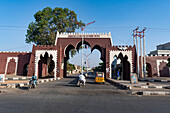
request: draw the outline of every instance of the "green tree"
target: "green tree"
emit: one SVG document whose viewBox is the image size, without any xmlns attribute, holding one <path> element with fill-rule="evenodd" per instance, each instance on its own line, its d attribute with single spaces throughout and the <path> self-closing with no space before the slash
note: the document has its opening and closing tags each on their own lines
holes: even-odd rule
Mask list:
<svg viewBox="0 0 170 113">
<path fill-rule="evenodd" d="M 97 71 L 104 72 L 104 63 L 99 63 L 99 66 L 95 67 L 94 71 Z"/>
<path fill-rule="evenodd" d="M 76 54 L 76 50 L 72 49 L 71 52 L 71 57 L 72 57 Z"/>
<path fill-rule="evenodd" d="M 76 28 L 77 29 L 80 27 L 78 26 L 82 26 L 86 25 L 80 20 L 78 23 L 77 18 L 77 14 L 73 11 L 72 11 L 67 8 L 59 8 L 57 7 L 53 9 L 49 7 L 47 7 L 42 10 L 43 11 L 39 11 L 34 15 L 35 21 L 36 22 L 31 22 L 28 27 L 26 37 L 26 43 L 30 43 L 32 42 L 38 45 L 54 45 L 57 31 L 60 33 L 63 32 L 74 32 Z"/>
<path fill-rule="evenodd" d="M 170 68 L 170 58 L 168 58 L 168 61 L 167 66 L 169 66 Z"/>
<path fill-rule="evenodd" d="M 67 71 L 71 71 L 75 70 L 75 68 L 74 64 L 70 64 L 67 60 Z"/>
</svg>

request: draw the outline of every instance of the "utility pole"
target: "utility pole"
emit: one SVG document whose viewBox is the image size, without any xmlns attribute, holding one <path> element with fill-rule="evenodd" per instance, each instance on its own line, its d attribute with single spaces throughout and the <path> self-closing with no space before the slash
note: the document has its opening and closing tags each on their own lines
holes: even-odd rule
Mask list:
<svg viewBox="0 0 170 113">
<path fill-rule="evenodd" d="M 138 27 L 134 30 L 133 31 L 133 35 L 134 45 L 136 45 L 136 49 L 137 53 L 137 73 L 139 79 L 139 58 L 138 45 L 138 39 L 137 30 L 140 28 Z M 136 39 L 136 44 L 135 43 L 135 37 Z"/>
<path fill-rule="evenodd" d="M 138 35 L 136 35 L 137 48 L 137 65 L 138 77 L 139 79 L 139 55 L 138 42 Z"/>
<path fill-rule="evenodd" d="M 146 28 L 145 27 L 142 31 L 138 31 L 139 27 L 137 27 L 134 31 L 133 29 L 133 34 L 134 46 L 135 44 L 135 36 L 136 38 L 136 42 L 137 56 L 137 66 L 138 76 L 139 78 L 139 55 L 138 40 L 138 36 L 140 39 L 140 51 L 141 59 L 140 60 L 141 60 L 140 64 L 141 62 L 141 68 L 140 73 L 141 71 L 141 75 L 142 79 L 144 77 L 146 77 L 146 65 L 145 50 L 145 32 Z M 143 55 L 142 52 L 142 37 L 143 39 Z"/>
<path fill-rule="evenodd" d="M 140 35 L 140 52 L 141 58 L 140 56 L 141 62 L 141 76 L 143 79 L 143 60 L 142 47 L 142 37 Z"/>
<path fill-rule="evenodd" d="M 144 70 L 144 79 L 146 76 L 146 63 L 145 50 L 146 52 L 145 47 L 145 32 L 146 28 L 144 28 L 143 31 L 143 50 L 144 62 L 143 68 Z"/>
</svg>

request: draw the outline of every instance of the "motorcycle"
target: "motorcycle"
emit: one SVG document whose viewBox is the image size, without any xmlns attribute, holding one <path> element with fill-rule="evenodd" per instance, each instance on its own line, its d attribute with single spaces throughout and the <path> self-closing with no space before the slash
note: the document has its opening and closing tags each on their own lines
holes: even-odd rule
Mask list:
<svg viewBox="0 0 170 113">
<path fill-rule="evenodd" d="M 77 84 L 79 87 L 84 86 L 85 86 L 85 84 L 86 80 L 84 75 L 82 74 L 80 75 L 79 76 Z"/>
<path fill-rule="evenodd" d="M 35 85 L 34 86 L 34 81 L 32 80 L 29 81 L 28 90 L 32 89 L 36 89 L 35 88 L 37 84 Z"/>
<path fill-rule="evenodd" d="M 80 86 L 78 87 L 85 86 L 84 81 L 82 80 L 78 80 L 78 81 L 77 85 Z"/>
</svg>

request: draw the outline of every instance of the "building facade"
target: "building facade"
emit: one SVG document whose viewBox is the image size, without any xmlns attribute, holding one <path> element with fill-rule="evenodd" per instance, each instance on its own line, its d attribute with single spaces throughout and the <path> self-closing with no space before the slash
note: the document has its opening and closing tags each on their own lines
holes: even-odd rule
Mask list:
<svg viewBox="0 0 170 113">
<path fill-rule="evenodd" d="M 170 77 L 170 68 L 167 66 L 166 65 L 168 62 L 168 58 L 170 58 L 170 42 L 167 43 L 158 45 L 157 48 L 157 50 L 149 52 L 151 53 L 147 55 L 146 58 L 147 72 L 147 76 L 152 77 Z"/>
<path fill-rule="evenodd" d="M 31 52 L 3 52 L 5 51 L 0 52 L 0 74 L 11 74 L 16 75 L 31 76 L 34 74 L 39 78 L 41 78 L 51 76 L 55 78 L 56 79 L 67 77 L 67 62 L 69 58 L 69 51 L 73 49 L 74 49 L 79 52 L 79 49 L 82 43 L 82 38 L 84 39 L 83 44 L 87 45 L 91 48 L 91 52 L 95 49 L 99 50 L 101 54 L 101 58 L 99 58 L 103 61 L 104 67 L 105 78 L 113 78 L 117 69 L 121 69 L 121 78 L 127 80 L 131 79 L 130 78 L 130 74 L 133 73 L 137 73 L 137 64 L 136 47 L 134 46 L 113 46 L 111 35 L 111 33 L 87 33 L 83 34 L 79 33 L 60 33 L 62 34 L 57 33 L 55 44 L 56 45 L 33 45 L 32 50 Z M 146 57 L 146 61 L 148 65 L 148 69 L 152 71 L 148 71 L 149 75 L 147 76 L 162 76 L 163 71 L 164 67 L 166 61 L 170 56 L 152 56 L 152 55 Z"/>
</svg>

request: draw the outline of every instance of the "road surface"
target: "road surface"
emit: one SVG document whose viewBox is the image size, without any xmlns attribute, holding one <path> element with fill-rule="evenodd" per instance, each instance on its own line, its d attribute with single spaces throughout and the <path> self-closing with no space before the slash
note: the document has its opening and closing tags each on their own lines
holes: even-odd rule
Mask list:
<svg viewBox="0 0 170 113">
<path fill-rule="evenodd" d="M 11 89 L 4 93 L 0 93 L 0 113 L 170 113 L 170 96 L 148 96 L 128 95 L 126 90 L 122 90 L 117 88 L 111 84 L 107 83 L 103 84 L 94 84 L 94 78 L 88 78 L 87 83 L 85 87 L 76 87 L 77 78 L 74 76 L 71 77 L 55 81 L 42 84 L 39 84 L 37 88 L 28 91 L 26 88 L 18 89 Z"/>
</svg>

